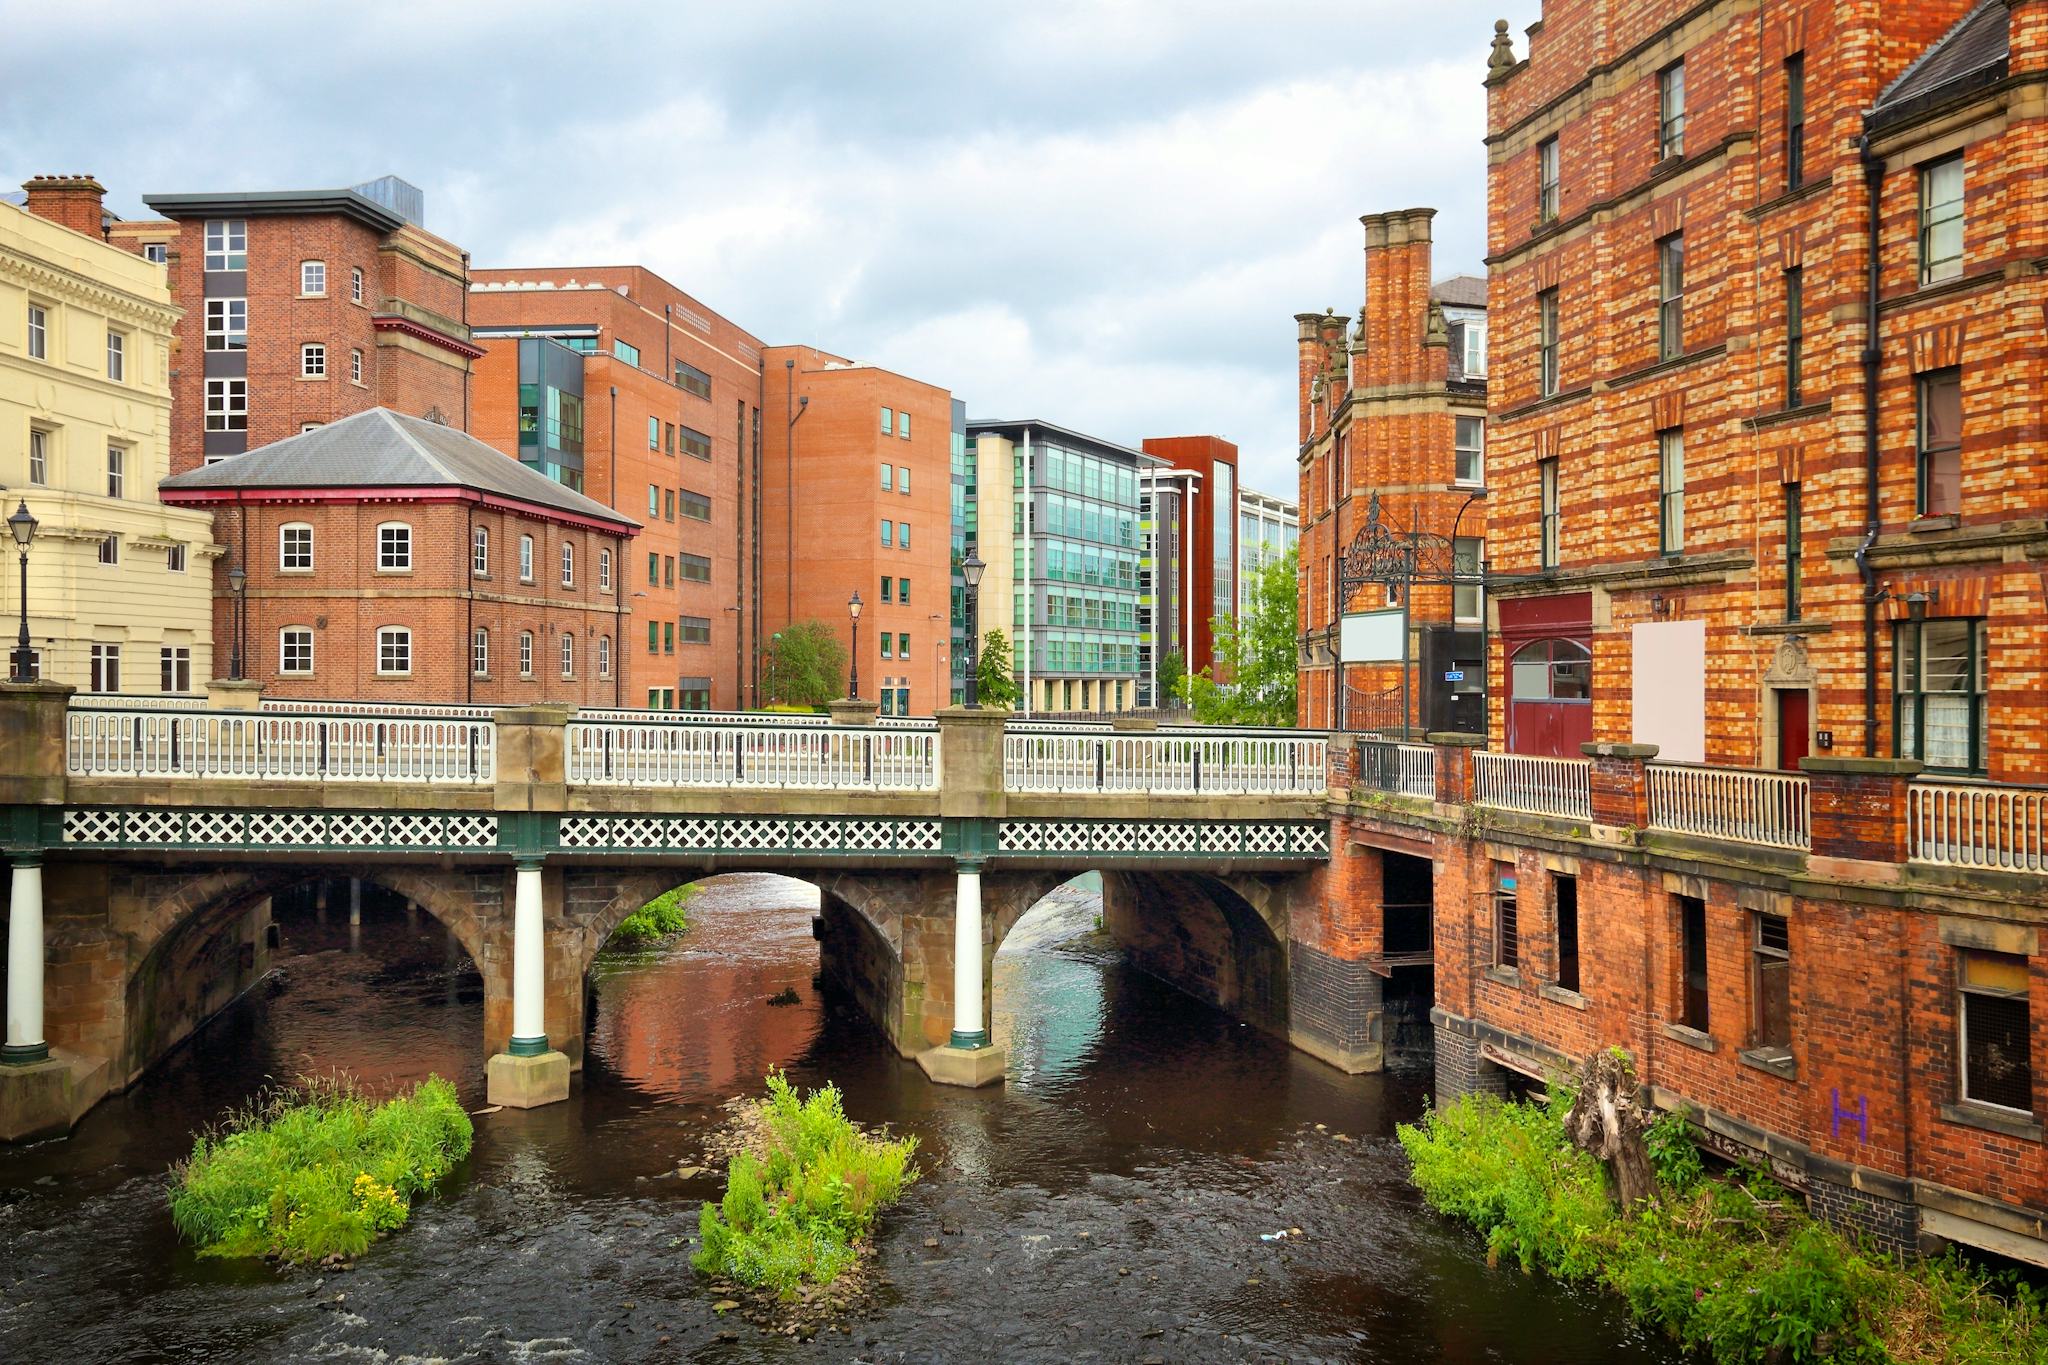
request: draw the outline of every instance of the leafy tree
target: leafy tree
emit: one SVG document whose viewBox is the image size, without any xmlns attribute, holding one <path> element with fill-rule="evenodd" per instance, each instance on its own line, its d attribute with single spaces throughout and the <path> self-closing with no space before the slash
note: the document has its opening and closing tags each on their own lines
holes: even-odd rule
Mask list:
<svg viewBox="0 0 2048 1365">
<path fill-rule="evenodd" d="M 847 653 L 834 630 L 822 622 L 808 619 L 784 628 L 763 647 L 764 679 L 769 698 L 777 704 L 819 707 L 845 693 L 847 676 Z"/>
<path fill-rule="evenodd" d="M 1166 699 L 1178 697 L 1181 693 L 1183 682 L 1186 676 L 1186 665 L 1184 656 L 1178 650 L 1170 651 L 1160 658 L 1157 667 L 1157 694 L 1163 705 Z"/>
<path fill-rule="evenodd" d="M 1297 675 L 1297 552 L 1291 549 L 1286 556 L 1260 568 L 1246 610 L 1236 617 L 1218 616 L 1212 620 L 1217 661 L 1233 681 L 1219 685 L 1208 670 L 1184 678 L 1180 690 L 1201 723 L 1291 726 L 1296 723 Z"/>
<path fill-rule="evenodd" d="M 1015 708 L 1019 699 L 1010 644 L 1005 633 L 1000 628 L 987 631 L 981 648 L 977 668 L 977 701 L 984 707 L 1009 710 Z"/>
</svg>

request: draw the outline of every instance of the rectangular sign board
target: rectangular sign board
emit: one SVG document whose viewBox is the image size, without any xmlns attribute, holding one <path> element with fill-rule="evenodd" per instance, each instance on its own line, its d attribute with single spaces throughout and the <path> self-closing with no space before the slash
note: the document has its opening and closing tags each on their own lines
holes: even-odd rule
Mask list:
<svg viewBox="0 0 2048 1365">
<path fill-rule="evenodd" d="M 1340 660 L 1345 663 L 1400 662 L 1403 657 L 1403 638 L 1405 630 L 1405 612 L 1399 607 L 1375 612 L 1347 614 L 1342 618 L 1340 636 Z"/>
</svg>

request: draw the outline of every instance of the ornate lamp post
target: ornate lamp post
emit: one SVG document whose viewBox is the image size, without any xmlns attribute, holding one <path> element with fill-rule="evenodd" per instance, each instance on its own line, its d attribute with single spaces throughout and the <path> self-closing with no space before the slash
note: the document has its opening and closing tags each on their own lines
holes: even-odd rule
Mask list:
<svg viewBox="0 0 2048 1365">
<path fill-rule="evenodd" d="M 965 591 L 966 642 L 967 650 L 965 665 L 965 705 L 967 709 L 979 709 L 978 694 L 978 590 L 986 565 L 978 558 L 978 547 L 970 546 L 967 558 L 962 563 L 961 568 Z"/>
<path fill-rule="evenodd" d="M 16 646 L 11 655 L 10 681 L 20 683 L 35 682 L 36 670 L 28 623 L 28 583 L 27 572 L 29 547 L 35 536 L 39 523 L 28 510 L 24 499 L 19 502 L 17 511 L 6 521 L 19 550 L 21 595 L 19 632 Z"/>
<path fill-rule="evenodd" d="M 858 672 L 859 640 L 858 627 L 863 603 L 857 588 L 849 601 L 848 606 L 852 627 L 852 649 L 850 669 L 849 700 L 859 700 Z"/>
<path fill-rule="evenodd" d="M 247 574 L 238 563 L 227 573 L 232 596 L 232 642 L 230 666 L 230 680 L 241 681 L 244 677 L 244 648 L 246 615 L 245 598 Z"/>
</svg>

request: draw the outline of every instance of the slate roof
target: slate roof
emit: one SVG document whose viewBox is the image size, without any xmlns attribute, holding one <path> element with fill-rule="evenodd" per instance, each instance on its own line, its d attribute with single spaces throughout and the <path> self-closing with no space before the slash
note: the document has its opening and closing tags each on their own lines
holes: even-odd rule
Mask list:
<svg viewBox="0 0 2048 1365">
<path fill-rule="evenodd" d="M 163 490 L 315 488 L 461 487 L 636 530 L 640 523 L 531 469 L 472 436 L 440 424 L 377 407 L 162 481 Z"/>
<path fill-rule="evenodd" d="M 1487 304 L 1487 280 L 1483 277 L 1461 274 L 1432 285 L 1431 297 L 1435 302 L 1456 307 L 1486 308 Z"/>
<path fill-rule="evenodd" d="M 2010 16 L 2007 0 L 1983 0 L 1913 62 L 1880 94 L 1868 117 L 1873 125 L 1889 121 L 1971 79 L 1990 81 L 2004 76 L 2009 58 Z"/>
</svg>

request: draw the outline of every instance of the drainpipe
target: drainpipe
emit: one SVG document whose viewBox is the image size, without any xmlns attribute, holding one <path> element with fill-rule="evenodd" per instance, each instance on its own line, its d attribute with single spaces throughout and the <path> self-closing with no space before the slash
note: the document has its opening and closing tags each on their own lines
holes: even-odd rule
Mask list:
<svg viewBox="0 0 2048 1365">
<path fill-rule="evenodd" d="M 471 254 L 466 250 L 461 252 L 463 272 L 462 305 L 462 321 L 464 329 L 464 341 L 473 345 L 473 336 L 470 332 L 468 311 Z M 462 380 L 463 402 L 462 429 L 466 434 L 470 429 L 471 412 L 471 384 L 474 360 L 465 357 Z"/>
<path fill-rule="evenodd" d="M 475 503 L 467 503 L 468 543 L 466 551 L 470 567 L 464 576 L 466 583 L 466 647 L 469 651 L 468 666 L 463 670 L 466 681 L 465 702 L 473 705 L 475 701 L 474 638 L 475 573 L 474 560 Z"/>
<path fill-rule="evenodd" d="M 1881 238 L 1880 193 L 1885 161 L 1872 155 L 1867 132 L 1859 140 L 1868 201 L 1867 226 L 1866 342 L 1862 355 L 1864 397 L 1865 527 L 1863 539 L 1855 552 L 1855 562 L 1863 584 L 1864 708 L 1864 752 L 1866 757 L 1877 757 L 1878 660 L 1878 605 L 1883 596 L 1868 558 L 1880 531 L 1879 459 L 1880 455 L 1879 427 Z"/>
<path fill-rule="evenodd" d="M 608 442 L 609 446 L 608 505 L 615 511 L 622 510 L 617 507 L 616 466 L 616 410 L 617 386 L 612 384 L 609 388 Z M 622 665 L 622 639 L 615 633 L 613 662 L 615 690 L 614 706 L 623 705 L 619 699 Z M 623 599 L 624 578 L 615 576 L 615 603 Z M 625 566 L 621 555 L 620 569 L 622 574 Z M 627 542 L 621 540 L 621 547 Z"/>
</svg>

